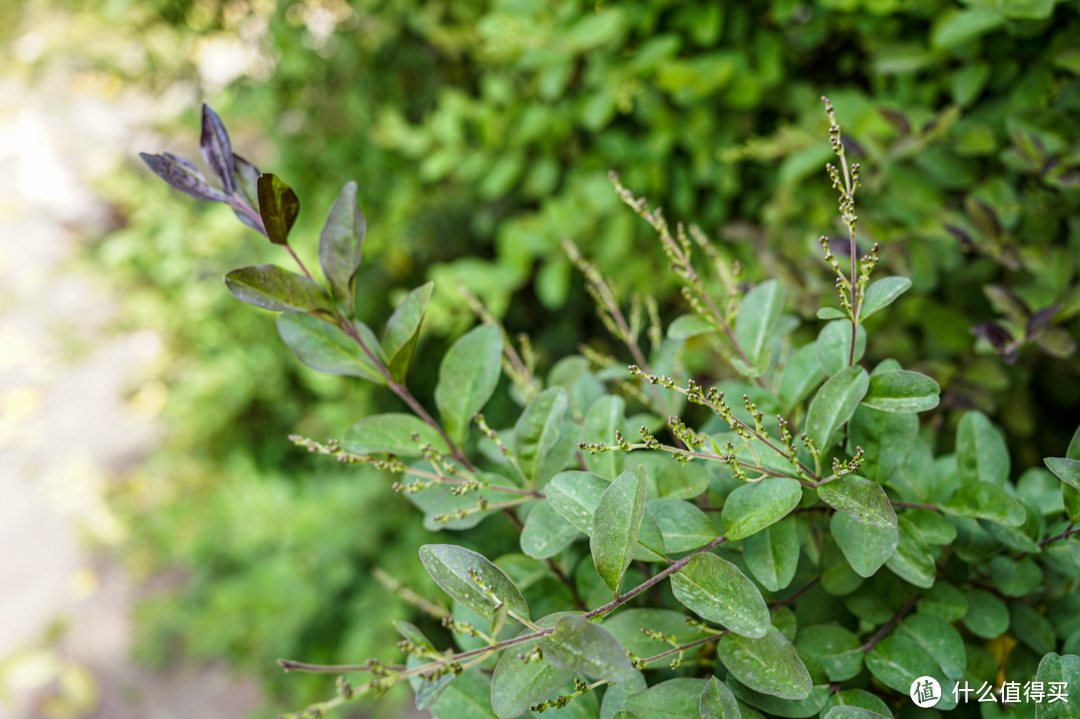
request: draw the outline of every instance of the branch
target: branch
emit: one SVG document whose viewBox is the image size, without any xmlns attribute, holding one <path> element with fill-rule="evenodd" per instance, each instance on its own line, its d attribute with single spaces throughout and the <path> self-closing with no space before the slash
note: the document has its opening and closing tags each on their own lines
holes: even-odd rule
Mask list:
<svg viewBox="0 0 1080 719">
<path fill-rule="evenodd" d="M 657 451 L 665 451 L 673 454 L 678 454 L 692 458 L 698 458 L 727 464 L 720 455 L 680 448 L 663 444 L 656 448 L 643 443 L 630 443 L 627 450 L 619 447 L 612 447 L 610 451 L 629 451 L 643 449 Z M 753 464 L 736 460 L 736 464 L 747 470 L 760 472 L 766 476 L 772 477 L 793 478 L 788 475 Z M 812 486 L 812 484 L 799 479 L 800 482 L 804 482 L 804 486 Z"/>
<path fill-rule="evenodd" d="M 666 387 L 685 395 L 691 402 L 701 404 L 712 409 L 734 429 L 736 425 L 756 439 L 760 441 L 773 451 L 779 456 L 790 460 L 787 454 L 771 442 L 769 437 L 758 432 L 755 428 L 750 426 L 730 413 L 730 407 L 723 405 L 729 412 L 724 412 L 716 403 L 711 401 L 704 394 L 696 395 L 672 382 Z M 806 475 L 821 483 L 821 477 L 800 461 L 796 460 L 798 465 Z M 632 374 L 636 369 L 640 372 L 640 368 L 629 367 Z M 658 382 L 664 378 L 656 378 Z M 653 380 L 647 375 L 646 379 Z"/>
<path fill-rule="evenodd" d="M 1039 545 L 1040 549 L 1042 549 L 1056 541 L 1076 534 L 1080 534 L 1080 528 L 1073 529 L 1073 524 L 1071 521 L 1066 530 L 1059 534 L 1042 541 Z M 1030 552 L 1022 552 L 1014 558 L 1018 561 L 1027 556 Z"/>
<path fill-rule="evenodd" d="M 545 560 L 551 570 L 558 580 L 570 591 L 576 606 L 583 611 L 587 611 L 587 606 L 579 593 L 575 584 L 567 576 L 553 559 L 549 557 Z"/>
<path fill-rule="evenodd" d="M 553 627 L 499 642 L 493 645 L 448 656 L 441 659 L 394 674 L 394 681 L 424 673 L 435 667 L 482 655 L 487 655 L 496 651 L 547 636 L 553 632 Z M 695 555 L 712 550 L 724 542 L 725 537 L 720 537 L 684 558 L 679 560 L 633 589 L 603 606 L 586 613 L 582 617 L 589 619 L 606 614 L 670 575 L 684 568 Z M 355 665 L 322 665 L 310 664 L 279 658 L 276 662 L 287 671 L 291 670 L 318 673 L 333 673 L 367 671 L 371 671 L 371 664 Z"/>
<path fill-rule="evenodd" d="M 728 633 L 726 630 L 717 634 L 708 636 L 704 638 L 683 645 L 677 646 L 671 649 L 644 659 L 636 660 L 644 665 L 656 660 L 661 659 L 676 653 L 717 640 L 722 636 Z"/>
<path fill-rule="evenodd" d="M 917 591 L 900 609 L 867 643 L 860 647 L 863 652 L 868 652 L 874 648 L 885 636 L 915 605 L 919 597 L 919 593 Z"/>
<path fill-rule="evenodd" d="M 777 608 L 785 606 L 792 603 L 800 596 L 817 584 L 822 577 L 818 574 L 790 596 L 771 605 L 772 608 Z"/>
</svg>

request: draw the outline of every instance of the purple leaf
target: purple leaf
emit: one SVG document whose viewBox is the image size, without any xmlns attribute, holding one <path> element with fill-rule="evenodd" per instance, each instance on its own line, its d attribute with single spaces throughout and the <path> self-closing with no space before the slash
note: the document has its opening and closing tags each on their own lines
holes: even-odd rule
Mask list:
<svg viewBox="0 0 1080 719">
<path fill-rule="evenodd" d="M 976 243 L 967 231 L 957 226 L 949 224 L 946 224 L 943 228 L 959 240 L 965 248 L 970 249 L 975 247 Z"/>
<path fill-rule="evenodd" d="M 1031 315 L 1027 322 L 1026 329 L 1026 335 L 1030 338 L 1035 334 L 1048 326 L 1058 312 L 1061 308 L 1061 304 L 1055 304 L 1037 311 Z"/>
<path fill-rule="evenodd" d="M 847 152 L 857 159 L 866 157 L 866 153 L 863 147 L 853 139 L 847 136 L 842 136 L 841 140 L 842 144 Z"/>
<path fill-rule="evenodd" d="M 1017 356 L 1017 349 L 1013 341 L 1013 335 L 1002 326 L 994 322 L 986 322 L 972 327 L 970 331 L 973 335 L 987 339 L 997 353 L 1001 356 L 1007 364 L 1013 364 Z"/>
<path fill-rule="evenodd" d="M 200 147 L 204 160 L 220 180 L 226 194 L 233 195 L 235 190 L 234 175 L 234 160 L 230 140 L 227 132 L 219 117 L 208 105 L 204 104 L 202 116 L 202 129 L 200 141 Z"/>
<path fill-rule="evenodd" d="M 275 244 L 287 245 L 289 233 L 298 215 L 300 204 L 297 196 L 292 189 L 273 174 L 268 173 L 260 176 L 257 183 L 259 210 L 266 236 Z"/>
<path fill-rule="evenodd" d="M 200 172 L 190 162 L 170 154 L 156 155 L 140 152 L 140 156 L 152 171 L 164 180 L 172 187 L 200 200 L 228 202 L 228 198 L 224 193 L 208 185 Z"/>
<path fill-rule="evenodd" d="M 884 108 L 880 108 L 879 113 L 903 136 L 910 134 L 910 124 L 904 115 L 896 111 Z"/>
</svg>

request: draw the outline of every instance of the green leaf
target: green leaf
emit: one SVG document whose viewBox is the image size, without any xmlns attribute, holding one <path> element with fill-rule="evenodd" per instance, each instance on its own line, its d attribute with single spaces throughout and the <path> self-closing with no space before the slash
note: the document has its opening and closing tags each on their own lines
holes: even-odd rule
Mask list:
<svg viewBox="0 0 1080 719">
<path fill-rule="evenodd" d="M 944 517 L 940 513 L 922 509 L 906 511 L 904 517 L 913 524 L 926 544 L 943 545 L 951 544 L 955 540 L 957 533 L 956 528 Z"/>
<path fill-rule="evenodd" d="M 859 523 L 846 513 L 833 513 L 830 523 L 832 533 L 838 545 L 851 566 L 860 576 L 867 577 L 873 576 L 878 570 L 895 552 L 899 543 L 899 528 L 881 528 Z"/>
<path fill-rule="evenodd" d="M 818 308 L 816 315 L 818 319 L 829 320 L 842 319 L 848 317 L 847 312 L 839 308 L 827 307 Z"/>
<path fill-rule="evenodd" d="M 708 516 L 694 505 L 684 500 L 662 498 L 646 502 L 646 511 L 655 521 L 663 537 L 663 545 L 666 552 L 675 553 L 690 551 L 706 544 L 718 536 L 716 529 Z"/>
<path fill-rule="evenodd" d="M 646 512 L 643 516 L 638 534 L 633 558 L 635 561 L 656 562 L 665 561 L 667 551 L 663 535 L 654 517 L 648 512 L 646 506 Z"/>
<path fill-rule="evenodd" d="M 300 206 L 298 198 L 292 189 L 273 174 L 267 173 L 260 176 L 257 183 L 259 210 L 268 237 L 274 244 L 288 245 L 288 235 L 298 215 Z"/>
<path fill-rule="evenodd" d="M 806 432 L 819 450 L 824 453 L 831 445 L 834 434 L 843 424 L 849 420 L 868 390 L 869 378 L 865 370 L 856 365 L 839 371 L 820 388 L 811 403 L 806 420 Z"/>
<path fill-rule="evenodd" d="M 950 521 L 957 530 L 957 537 L 953 544 L 953 549 L 960 558 L 967 562 L 981 562 L 1002 548 L 1000 543 L 985 531 L 978 521 L 963 517 L 951 517 Z"/>
<path fill-rule="evenodd" d="M 443 358 L 439 370 L 439 378 L 435 390 L 435 401 L 441 416 L 444 428 L 451 439 L 459 444 L 464 441 L 475 414 L 481 411 L 494 392 L 501 374 L 502 338 L 500 330 L 492 325 L 481 325 L 468 332 L 455 342 Z"/>
<path fill-rule="evenodd" d="M 887 686 L 901 693 L 907 693 L 916 679 L 923 676 L 933 676 L 943 687 L 947 685 L 946 679 L 935 660 L 919 645 L 907 637 L 894 635 L 881 640 L 873 649 L 866 653 L 865 662 L 871 673 Z M 943 689 L 941 699 L 936 708 L 946 710 L 955 707 L 955 700 L 951 692 Z"/>
<path fill-rule="evenodd" d="M 573 470 L 557 474 L 545 487 L 545 493 L 552 507 L 573 526 L 588 535 L 592 534 L 593 515 L 601 496 L 610 485 L 610 481 L 592 473 Z"/>
<path fill-rule="evenodd" d="M 962 638 L 952 626 L 940 618 L 930 614 L 917 613 L 904 618 L 898 628 L 899 633 L 911 639 L 926 651 L 939 665 L 944 674 L 951 679 L 958 680 L 963 677 L 967 662 Z"/>
<path fill-rule="evenodd" d="M 823 715 L 824 719 L 891 719 L 891 714 L 882 714 L 869 709 L 851 706 L 839 705 L 831 708 Z"/>
<path fill-rule="evenodd" d="M 955 516 L 991 520 L 1009 527 L 1019 527 L 1025 522 L 1026 512 L 1023 506 L 1002 488 L 984 481 L 975 481 L 972 483 L 963 485 L 941 508 L 944 513 Z"/>
<path fill-rule="evenodd" d="M 798 620 L 793 609 L 786 606 L 781 606 L 771 609 L 771 623 L 772 627 L 780 631 L 789 641 L 793 641 L 798 628 Z"/>
<path fill-rule="evenodd" d="M 802 497 L 802 489 L 796 479 L 769 477 L 758 482 L 745 484 L 734 490 L 728 497 L 724 505 L 721 516 L 725 535 L 728 540 L 742 539 L 756 533 L 780 520 L 797 506 Z"/>
<path fill-rule="evenodd" d="M 730 674 L 754 691 L 784 699 L 799 700 L 808 698 L 813 688 L 809 673 L 798 656 L 793 645 L 777 629 L 770 629 L 764 637 L 754 639 L 731 633 L 724 635 L 717 644 L 717 655 Z"/>
<path fill-rule="evenodd" d="M 580 441 L 589 444 L 599 443 L 614 445 L 616 431 L 625 431 L 625 400 L 617 395 L 604 395 L 598 399 L 589 407 L 583 422 Z M 593 454 L 582 451 L 588 470 L 610 479 L 618 475 L 622 468 L 623 454 L 617 451 L 610 451 L 599 454 Z"/>
<path fill-rule="evenodd" d="M 1045 655 L 1040 661 L 1035 681 L 1041 682 L 1048 691 L 1051 683 L 1064 684 L 1064 692 L 1068 702 L 1060 700 L 1051 703 L 1048 695 L 1043 703 L 1036 704 L 1036 719 L 1077 719 L 1080 715 L 1080 657 L 1071 654 L 1061 655 L 1052 652 Z"/>
<path fill-rule="evenodd" d="M 1044 462 L 1047 467 L 1052 473 L 1069 486 L 1074 489 L 1080 490 L 1080 461 L 1066 458 L 1045 458 Z"/>
<path fill-rule="evenodd" d="M 944 15 L 942 21 L 935 26 L 931 34 L 931 44 L 936 49 L 947 49 L 965 44 L 1003 25 L 1006 21 L 1005 17 L 995 9 L 988 7 L 975 7 L 968 9 Z"/>
<path fill-rule="evenodd" d="M 645 691 L 629 696 L 624 703 L 625 709 L 637 719 L 700 719 L 699 707 L 701 695 L 707 683 L 704 679 L 679 678 L 665 681 L 655 685 Z"/>
<path fill-rule="evenodd" d="M 746 538 L 743 544 L 743 552 L 744 560 L 756 579 L 770 591 L 775 592 L 788 586 L 793 579 L 798 563 L 800 552 L 800 545 L 796 532 L 788 522 L 778 522 Z"/>
<path fill-rule="evenodd" d="M 407 499 L 424 512 L 423 527 L 429 531 L 456 530 L 468 529 L 476 526 L 489 516 L 499 510 L 487 509 L 470 513 L 463 517 L 455 516 L 456 511 L 467 509 L 475 509 L 481 500 L 491 505 L 505 500 L 507 495 L 498 491 L 494 487 L 518 487 L 512 481 L 499 475 L 488 473 L 480 473 L 478 478 L 489 483 L 493 487 L 480 489 L 463 494 L 454 493 L 455 486 L 447 483 L 441 483 L 415 491 L 405 493 Z M 434 474 L 435 469 L 430 462 L 417 462 L 414 466 Z"/>
<path fill-rule="evenodd" d="M 538 470 L 547 456 L 556 445 L 562 432 L 566 413 L 568 408 L 568 395 L 563 387 L 551 387 L 538 395 L 524 410 L 515 425 L 514 432 L 515 454 L 525 476 L 531 479 L 536 477 Z"/>
<path fill-rule="evenodd" d="M 633 719 L 632 715 L 624 711 L 625 700 L 631 695 L 641 693 L 648 688 L 647 683 L 641 671 L 633 670 L 627 680 L 608 687 L 604 693 L 600 711 L 599 719 L 613 719 L 620 713 L 627 719 Z"/>
<path fill-rule="evenodd" d="M 771 625 L 769 612 L 757 587 L 733 564 L 712 553 L 705 552 L 694 555 L 682 570 L 670 576 L 673 594 L 681 603 L 706 620 L 721 624 L 733 632 L 747 637 L 758 638 L 765 636 Z"/>
<path fill-rule="evenodd" d="M 794 718 L 799 719 L 813 716 L 819 712 L 828 701 L 830 689 L 828 685 L 821 685 L 813 687 L 808 697 L 800 700 L 793 700 L 780 698 L 757 692 L 745 686 L 735 677 L 729 677 L 727 681 L 732 691 L 740 700 L 773 716 Z"/>
<path fill-rule="evenodd" d="M 867 289 L 858 315 L 861 322 L 879 310 L 890 304 L 911 287 L 912 281 L 906 277 L 890 276 L 873 282 Z"/>
<path fill-rule="evenodd" d="M 523 527 L 520 540 L 521 549 L 527 555 L 535 559 L 546 559 L 557 554 L 581 537 L 582 533 L 559 514 L 547 500 L 542 500 L 530 512 Z"/>
<path fill-rule="evenodd" d="M 772 348 L 766 347 L 764 351 L 755 363 L 751 364 L 743 361 L 740 357 L 730 357 L 729 362 L 734 369 L 747 378 L 757 378 L 764 374 L 770 366 L 772 358 Z"/>
<path fill-rule="evenodd" d="M 380 384 L 386 384 L 386 380 L 354 340 L 336 326 L 307 313 L 285 312 L 277 317 L 276 324 L 280 337 L 303 364 L 324 374 L 356 376 Z M 378 351 L 378 345 L 369 329 L 360 322 L 356 322 L 357 331 L 373 351 Z"/>
<path fill-rule="evenodd" d="M 936 573 L 936 568 L 933 557 L 916 528 L 905 517 L 900 517 L 898 521 L 899 539 L 897 549 L 886 562 L 886 566 L 899 577 L 919 587 L 928 588 L 933 586 Z"/>
<path fill-rule="evenodd" d="M 630 609 L 620 611 L 605 621 L 604 626 L 619 642 L 624 649 L 643 659 L 659 654 L 672 647 L 665 642 L 656 640 L 643 633 L 641 629 L 649 629 L 674 638 L 681 645 L 702 637 L 696 627 L 687 624 L 687 615 L 676 611 L 661 609 Z M 655 660 L 660 663 L 656 667 L 667 665 L 671 657 Z"/>
<path fill-rule="evenodd" d="M 832 695 L 821 715 L 826 719 L 830 717 L 834 719 L 879 719 L 883 717 L 887 719 L 893 719 L 893 715 L 886 703 L 876 695 L 861 689 L 847 689 Z"/>
<path fill-rule="evenodd" d="M 897 527 L 897 518 L 891 503 L 881 486 L 877 483 L 855 475 L 846 475 L 821 486 L 818 490 L 819 498 L 828 505 L 849 515 L 858 522 L 885 529 Z"/>
<path fill-rule="evenodd" d="M 855 334 L 855 349 L 853 361 L 849 363 L 851 358 L 852 324 L 849 319 L 840 319 L 828 322 L 819 334 L 816 342 L 819 364 L 826 375 L 833 376 L 859 361 L 865 352 L 866 340 L 866 333 L 860 324 Z"/>
<path fill-rule="evenodd" d="M 1064 484 L 1061 486 L 1063 502 L 1069 520 L 1075 523 L 1080 522 L 1080 491 L 1069 485 Z"/>
<path fill-rule="evenodd" d="M 917 416 L 913 414 L 899 414 L 872 409 L 861 403 L 853 415 L 849 427 L 850 445 L 864 449 L 863 462 L 859 470 L 859 475 L 880 484 L 887 483 L 902 464 L 915 444 L 918 435 L 919 425 Z"/>
<path fill-rule="evenodd" d="M 552 633 L 541 639 L 540 646 L 546 658 L 557 668 L 580 673 L 594 680 L 601 679 L 617 683 L 627 680 L 633 671 L 630 661 L 613 635 L 602 627 L 578 615 L 567 615 L 558 620 Z"/>
<path fill-rule="evenodd" d="M 968 611 L 968 603 L 962 592 L 946 581 L 937 581 L 932 588 L 922 591 L 916 605 L 918 611 L 923 614 L 931 614 L 940 618 L 947 622 L 952 622 L 964 617 Z"/>
<path fill-rule="evenodd" d="M 975 635 L 985 639 L 993 639 L 1008 630 L 1009 622 L 1009 615 L 1006 605 L 999 599 L 988 591 L 977 589 L 970 589 L 963 592 L 968 604 L 968 610 L 963 619 L 964 625 Z"/>
<path fill-rule="evenodd" d="M 676 318 L 668 327 L 667 332 L 667 338 L 675 340 L 681 340 L 708 333 L 717 331 L 716 326 L 698 314 L 687 314 Z"/>
<path fill-rule="evenodd" d="M 428 443 L 443 451 L 449 450 L 440 434 L 431 426 L 413 415 L 397 413 L 370 416 L 353 425 L 346 433 L 342 441 L 343 448 L 350 453 L 362 455 L 382 453 L 408 457 L 422 457 L 421 443 Z M 413 433 L 419 434 L 419 441 L 414 441 L 411 437 Z"/>
<path fill-rule="evenodd" d="M 693 461 L 683 464 L 671 461 L 671 456 L 657 452 L 639 452 L 634 455 L 634 460 L 640 462 L 646 469 L 650 495 L 657 498 L 690 499 L 697 497 L 707 488 L 709 481 L 709 474 L 701 461 Z"/>
<path fill-rule="evenodd" d="M 999 555 L 992 559 L 989 566 L 991 578 L 995 586 L 1006 596 L 1020 597 L 1043 588 L 1044 580 L 1043 573 L 1038 564 L 1029 556 L 1018 561 L 1009 556 Z"/>
<path fill-rule="evenodd" d="M 396 620 L 393 622 L 396 629 L 402 637 L 411 641 L 418 646 L 421 646 L 431 651 L 436 651 L 434 646 L 418 627 L 408 622 L 401 620 Z"/>
<path fill-rule="evenodd" d="M 458 546 L 445 544 L 431 544 L 420 547 L 420 557 L 427 571 L 446 593 L 486 619 L 492 619 L 501 603 L 506 603 L 510 610 L 528 619 L 530 610 L 521 593 L 505 573 L 480 554 Z M 487 596 L 475 580 L 474 576 L 493 589 L 497 599 Z"/>
<path fill-rule="evenodd" d="M 635 465 L 620 474 L 602 494 L 593 515 L 590 545 L 597 573 L 608 587 L 617 595 L 623 575 L 633 559 L 637 544 L 637 540 L 645 510 L 646 484 L 645 470 L 639 465 Z"/>
<path fill-rule="evenodd" d="M 800 656 L 814 659 L 823 668 L 830 682 L 841 682 L 852 678 L 860 672 L 863 666 L 862 644 L 854 634 L 839 626 L 832 624 L 820 624 L 798 629 L 794 644 Z"/>
<path fill-rule="evenodd" d="M 882 411 L 897 413 L 915 413 L 932 409 L 937 406 L 940 400 L 940 388 L 934 380 L 918 372 L 897 370 L 871 376 L 868 391 L 861 404 Z"/>
<path fill-rule="evenodd" d="M 1056 645 L 1054 628 L 1050 621 L 1031 606 L 1021 601 L 1011 601 L 1008 606 L 1010 615 L 1010 635 L 1016 638 L 1037 654 L 1042 655 L 1053 651 Z"/>
<path fill-rule="evenodd" d="M 389 359 L 388 368 L 395 381 L 404 383 L 410 361 L 419 338 L 421 327 L 434 287 L 434 282 L 429 282 L 413 290 L 395 310 L 388 322 L 383 341 L 384 352 Z"/>
<path fill-rule="evenodd" d="M 956 437 L 956 448 L 957 470 L 961 483 L 969 483 L 980 481 L 1002 486 L 1007 482 L 1010 469 L 1010 456 L 1004 439 L 1001 433 L 982 412 L 972 410 L 965 413 L 958 426 Z"/>
<path fill-rule="evenodd" d="M 898 371 L 903 369 L 899 362 L 891 357 L 878 363 L 871 372 L 871 376 L 882 374 L 886 372 Z"/>
<path fill-rule="evenodd" d="M 938 503 L 953 493 L 959 483 L 955 473 L 955 456 L 951 463 L 944 457 L 941 463 L 936 463 L 929 445 L 916 436 L 911 443 L 908 453 L 888 478 L 887 485 L 896 491 L 904 501 L 923 503 Z M 940 473 L 936 470 L 949 468 L 950 463 L 952 471 Z M 912 417 L 916 419 L 914 415 L 889 415 L 893 417 Z"/>
<path fill-rule="evenodd" d="M 854 571 L 832 537 L 827 535 L 821 539 L 821 550 L 818 565 L 821 578 L 821 587 L 829 594 L 836 596 L 843 596 L 851 593 L 858 589 L 863 583 L 863 577 Z"/>
<path fill-rule="evenodd" d="M 778 321 L 784 305 L 784 286 L 776 279 L 764 281 L 752 289 L 743 299 L 736 322 L 735 338 L 745 353 L 750 366 L 756 365 L 766 349 L 766 344 Z"/>
<path fill-rule="evenodd" d="M 247 267 L 235 270 L 227 274 L 224 279 L 228 290 L 240 301 L 265 309 L 277 312 L 291 311 L 306 312 L 320 310 L 331 312 L 331 305 L 328 296 L 318 284 L 304 276 L 283 270 L 275 265 L 268 264 L 252 267 Z"/>
<path fill-rule="evenodd" d="M 491 681 L 477 667 L 462 673 L 444 690 L 436 703 L 429 708 L 435 719 L 493 719 L 496 715 L 492 712 L 489 699 Z"/>
<path fill-rule="evenodd" d="M 784 368 L 781 377 L 779 392 L 780 397 L 786 407 L 793 407 L 803 401 L 826 377 L 818 359 L 816 342 L 812 342 L 801 347 L 792 354 Z"/>
<path fill-rule="evenodd" d="M 590 370 L 591 362 L 583 356 L 572 355 L 557 361 L 547 375 L 547 388 L 561 386 L 567 391 L 569 408 L 573 417 L 581 418 L 593 404 L 605 395 L 605 384 Z M 577 448 L 580 432 L 574 436 L 573 447 Z M 607 441 L 611 442 L 614 437 L 609 437 Z"/>
<path fill-rule="evenodd" d="M 319 251 L 320 264 L 337 298 L 350 301 L 353 297 L 353 278 L 362 261 L 362 248 L 366 230 L 366 219 L 357 204 L 357 184 L 351 181 L 344 185 L 329 213 L 325 224 L 320 234 Z M 394 354 L 388 350 L 390 357 Z"/>
<path fill-rule="evenodd" d="M 540 640 L 533 640 L 515 646 L 503 652 L 492 676 L 490 703 L 499 719 L 509 719 L 528 712 L 529 707 L 547 700 L 565 684 L 573 678 L 573 672 L 557 668 L 544 657 L 539 660 L 526 663 L 519 657 L 529 655 Z M 565 617 L 565 612 L 544 617 L 535 623 L 544 630 L 555 626 L 559 619 Z M 528 627 L 517 636 L 535 633 Z"/>
<path fill-rule="evenodd" d="M 714 676 L 709 679 L 701 694 L 699 701 L 700 719 L 741 719 L 741 714 L 736 699 L 726 685 Z"/>
<path fill-rule="evenodd" d="M 428 677 L 415 676 L 410 678 L 410 684 L 414 690 L 416 708 L 420 710 L 428 709 L 440 699 L 450 683 L 458 677 L 451 671 L 450 673 Z M 422 659 L 411 654 L 407 660 L 407 668 L 411 669 L 423 665 L 431 659 Z"/>
</svg>

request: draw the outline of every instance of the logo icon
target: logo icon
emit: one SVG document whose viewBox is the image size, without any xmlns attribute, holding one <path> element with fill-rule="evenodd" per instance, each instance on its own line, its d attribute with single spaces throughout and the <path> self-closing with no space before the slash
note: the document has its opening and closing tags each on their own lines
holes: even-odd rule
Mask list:
<svg viewBox="0 0 1080 719">
<path fill-rule="evenodd" d="M 929 676 L 921 676 L 912 683 L 909 693 L 911 698 L 916 705 L 921 708 L 928 708 L 933 707 L 938 703 L 941 698 L 941 689 L 937 680 Z"/>
</svg>

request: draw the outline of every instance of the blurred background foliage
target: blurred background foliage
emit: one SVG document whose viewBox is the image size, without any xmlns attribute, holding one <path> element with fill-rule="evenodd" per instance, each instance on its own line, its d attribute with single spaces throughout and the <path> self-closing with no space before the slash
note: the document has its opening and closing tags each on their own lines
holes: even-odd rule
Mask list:
<svg viewBox="0 0 1080 719">
<path fill-rule="evenodd" d="M 570 236 L 625 293 L 656 293 L 665 322 L 686 311 L 649 228 L 618 202 L 605 175 L 611 169 L 674 220 L 695 222 L 741 265 L 743 282 L 777 275 L 794 289 L 807 340 L 816 334 L 816 302 L 836 303 L 817 239 L 841 233 L 824 163 L 830 159 L 821 94 L 833 99 L 852 156 L 862 164 L 860 236 L 879 243 L 887 271 L 912 277 L 914 290 L 874 321 L 867 361 L 891 357 L 940 381 L 944 403 L 929 421 L 947 443 L 958 410 L 977 406 L 1006 428 L 1017 472 L 1065 451 L 1080 405 L 1080 366 L 1074 352 L 1080 302 L 1080 0 L 794 0 L 626 1 L 214 0 L 29 1 L 4 5 L 7 52 L 32 76 L 57 61 L 78 64 L 80 81 L 103 95 L 146 97 L 159 135 L 137 149 L 196 156 L 199 101 L 209 101 L 229 126 L 236 150 L 293 185 L 304 204 L 294 242 L 311 259 L 322 218 L 344 181 L 355 178 L 369 226 L 357 316 L 378 328 L 407 290 L 431 278 L 437 283 L 433 303 L 410 385 L 427 403 L 435 380 L 436 356 L 474 320 L 457 288 L 461 281 L 504 319 L 510 333 L 529 332 L 544 370 L 583 341 L 614 351 L 557 240 Z M 125 563 L 159 587 L 139 611 L 141 655 L 165 663 L 179 651 L 198 657 L 225 657 L 295 705 L 326 693 L 323 679 L 280 675 L 271 659 L 281 656 L 317 661 L 359 661 L 393 644 L 391 620 L 411 611 L 371 577 L 375 565 L 425 592 L 433 589 L 414 553 L 425 538 L 414 510 L 376 473 L 315 460 L 286 442 L 288 432 L 332 438 L 367 413 L 402 409 L 392 394 L 359 382 L 317 375 L 301 367 L 279 343 L 269 315 L 234 302 L 219 280 L 228 269 L 284 258 L 237 223 L 224 206 L 204 207 L 155 180 L 134 162 L 98 184 L 115 209 L 115 229 L 89 246 L 82 264 L 123 295 L 121 325 L 157 330 L 167 345 L 152 382 L 135 399 L 158 406 L 166 432 L 161 447 L 118 485 L 113 501 L 133 529 Z M 705 347 L 690 346 L 691 369 L 709 382 L 728 372 Z M 504 394 L 488 414 L 493 426 L 507 426 L 517 410 Z M 14 31 L 32 16 L 35 34 Z"/>
</svg>

